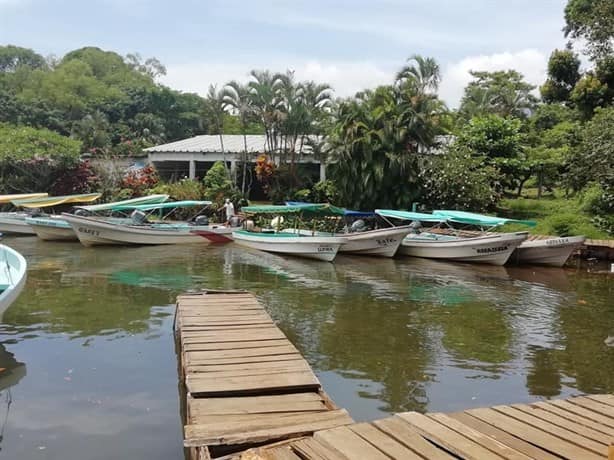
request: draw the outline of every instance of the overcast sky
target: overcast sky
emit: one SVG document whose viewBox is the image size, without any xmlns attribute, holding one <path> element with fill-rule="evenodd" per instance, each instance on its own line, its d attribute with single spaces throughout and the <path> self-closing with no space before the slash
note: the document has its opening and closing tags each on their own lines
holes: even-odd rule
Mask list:
<svg viewBox="0 0 614 460">
<path fill-rule="evenodd" d="M 543 83 L 548 56 L 552 50 L 565 44 L 562 32 L 565 0 L 271 0 L 0 0 L 0 44 L 13 44 L 32 48 L 43 54 L 60 56 L 69 50 L 88 45 L 96 46 L 122 54 L 138 52 L 145 57 L 155 56 L 167 66 L 167 76 L 161 80 L 173 88 L 204 94 L 209 84 L 222 84 L 232 79 L 246 80 L 249 69 L 294 70 L 298 78 L 329 82 L 339 96 L 350 95 L 359 90 L 391 81 L 396 71 L 412 53 L 435 57 L 442 67 L 443 79 L 440 94 L 451 107 L 457 106 L 464 87 L 469 80 L 468 70 L 491 70 L 515 68 L 534 84 Z"/>
</svg>

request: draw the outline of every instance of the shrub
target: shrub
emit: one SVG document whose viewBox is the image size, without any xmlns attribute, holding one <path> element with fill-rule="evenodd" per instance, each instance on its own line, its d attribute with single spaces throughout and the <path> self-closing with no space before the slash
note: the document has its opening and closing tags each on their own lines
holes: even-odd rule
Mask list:
<svg viewBox="0 0 614 460">
<path fill-rule="evenodd" d="M 335 183 L 331 180 L 318 181 L 313 187 L 312 192 L 312 201 L 319 203 L 338 203 L 339 199 L 339 193 Z"/>
<path fill-rule="evenodd" d="M 129 170 L 125 175 L 122 182 L 122 188 L 132 190 L 132 197 L 138 197 L 146 195 L 152 187 L 154 187 L 159 181 L 159 177 L 155 167 L 149 165 L 142 168 Z"/>
<path fill-rule="evenodd" d="M 0 123 L 0 158 L 26 159 L 42 157 L 49 157 L 61 159 L 70 158 L 74 160 L 78 158 L 81 148 L 81 142 L 65 137 L 46 129 L 37 129 L 29 127 L 19 126 L 14 126 Z"/>
<path fill-rule="evenodd" d="M 219 206 L 223 203 L 225 198 L 229 198 L 233 201 L 241 198 L 239 193 L 237 197 L 237 191 L 229 177 L 223 162 L 217 161 L 207 172 L 203 180 L 204 188 L 204 196 L 218 206 Z"/>
<path fill-rule="evenodd" d="M 204 186 L 199 181 L 190 179 L 183 179 L 179 181 L 171 183 L 162 183 L 149 190 L 150 193 L 161 194 L 168 194 L 170 198 L 175 201 L 192 200 L 202 200 L 205 192 Z"/>
</svg>

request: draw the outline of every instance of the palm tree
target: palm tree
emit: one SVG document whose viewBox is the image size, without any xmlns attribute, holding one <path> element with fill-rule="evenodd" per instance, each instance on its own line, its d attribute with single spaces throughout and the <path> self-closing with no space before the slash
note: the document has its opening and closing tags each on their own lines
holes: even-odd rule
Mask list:
<svg viewBox="0 0 614 460">
<path fill-rule="evenodd" d="M 219 135 L 221 150 L 223 159 L 224 167 L 229 178 L 231 177 L 230 172 L 228 168 L 223 140 L 223 130 L 224 118 L 226 113 L 224 107 L 223 92 L 218 90 L 215 85 L 210 85 L 205 100 L 205 116 L 214 122 L 214 129 Z"/>
<path fill-rule="evenodd" d="M 408 65 L 404 66 L 397 74 L 395 79 L 398 86 L 409 86 L 418 94 L 425 94 L 428 92 L 436 92 L 439 86 L 441 80 L 440 67 L 434 58 L 429 57 L 425 58 L 419 55 L 414 55 L 408 59 Z"/>
<path fill-rule="evenodd" d="M 274 158 L 274 154 L 279 148 L 277 138 L 281 116 L 279 95 L 278 90 L 280 83 L 280 76 L 267 71 L 252 70 L 250 73 L 251 80 L 248 84 L 249 92 L 253 107 L 255 112 L 265 129 L 266 142 L 265 147 Z"/>
<path fill-rule="evenodd" d="M 244 141 L 244 149 L 242 161 L 242 171 L 241 192 L 245 195 L 247 166 L 248 160 L 247 142 L 246 135 L 248 125 L 254 113 L 254 109 L 250 95 L 250 91 L 248 85 L 243 85 L 236 81 L 231 81 L 224 89 L 222 95 L 223 104 L 225 109 L 233 111 L 238 116 Z"/>
</svg>

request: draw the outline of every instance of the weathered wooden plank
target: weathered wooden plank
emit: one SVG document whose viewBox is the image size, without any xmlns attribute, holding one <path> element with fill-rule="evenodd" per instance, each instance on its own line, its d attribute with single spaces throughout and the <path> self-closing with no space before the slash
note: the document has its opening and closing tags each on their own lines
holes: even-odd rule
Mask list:
<svg viewBox="0 0 614 460">
<path fill-rule="evenodd" d="M 591 399 L 604 404 L 609 404 L 607 405 L 613 406 L 613 412 L 614 410 L 614 395 L 610 394 L 601 394 L 597 395 L 586 395 L 587 398 Z"/>
<path fill-rule="evenodd" d="M 276 339 L 272 340 L 259 340 L 251 341 L 233 342 L 213 343 L 209 342 L 200 344 L 202 351 L 211 350 L 227 350 L 247 348 L 262 347 L 278 346 L 287 344 L 289 342 L 285 339 Z"/>
<path fill-rule="evenodd" d="M 313 391 L 308 393 L 302 393 L 284 394 L 269 396 L 254 396 L 218 398 L 188 398 L 189 411 L 192 418 L 196 419 L 201 416 L 225 414 L 247 414 L 289 412 L 318 411 L 326 410 L 326 406 L 321 396 Z"/>
<path fill-rule="evenodd" d="M 186 372 L 190 373 L 211 372 L 220 372 L 236 370 L 248 370 L 252 369 L 256 370 L 261 369 L 277 369 L 295 366 L 308 366 L 306 362 L 301 358 L 278 360 L 274 360 L 234 364 L 196 364 L 190 363 L 186 365 Z M 296 356 L 296 354 L 288 356 Z"/>
<path fill-rule="evenodd" d="M 201 350 L 198 344 L 188 344 L 184 345 L 185 353 L 189 353 L 194 359 L 215 359 L 232 358 L 258 356 L 279 355 L 294 353 L 298 352 L 294 346 L 287 342 L 286 345 L 282 345 L 267 347 L 247 348 L 224 350 Z"/>
<path fill-rule="evenodd" d="M 590 460 L 603 459 L 603 456 L 598 455 L 575 444 L 512 418 L 492 409 L 472 409 L 465 412 L 479 419 L 511 434 L 549 451 L 566 458 L 574 458 Z"/>
<path fill-rule="evenodd" d="M 515 409 L 509 406 L 494 406 L 492 409 L 505 415 L 545 432 L 558 437 L 594 453 L 599 454 L 606 452 L 606 445 L 598 442 L 593 441 L 581 435 L 572 432 L 567 429 L 562 428 L 548 421 L 543 420 Z"/>
<path fill-rule="evenodd" d="M 266 449 L 265 457 L 260 457 L 264 460 L 303 460 L 297 454 L 293 452 L 289 446 L 280 446 L 272 448 Z"/>
<path fill-rule="evenodd" d="M 292 391 L 300 389 L 309 390 L 317 390 L 319 387 L 319 383 L 313 372 L 298 372 L 280 373 L 258 376 L 244 376 L 228 377 L 224 379 L 219 379 L 214 376 L 204 376 L 200 374 L 189 374 L 186 378 L 186 385 L 190 393 L 200 395 L 235 394 L 239 393 L 252 394 L 256 392 L 273 391 Z"/>
<path fill-rule="evenodd" d="M 252 377 L 257 380 L 263 376 L 278 374 L 301 373 L 312 372 L 310 367 L 305 362 L 300 365 L 296 365 L 283 367 L 276 367 L 256 369 L 238 369 L 226 371 L 208 372 L 194 372 L 188 371 L 187 374 L 190 378 L 195 377 L 201 377 L 224 380 L 236 377 Z"/>
<path fill-rule="evenodd" d="M 368 423 L 358 423 L 347 426 L 352 431 L 368 442 L 375 446 L 389 457 L 394 459 L 405 460 L 422 460 L 422 457 L 409 449 L 405 446 L 383 432 Z"/>
<path fill-rule="evenodd" d="M 465 425 L 470 427 L 493 438 L 506 445 L 528 456 L 533 459 L 540 460 L 560 460 L 560 457 L 554 455 L 511 434 L 499 429 L 468 414 L 461 412 L 447 414 L 448 417 L 459 421 Z"/>
<path fill-rule="evenodd" d="M 578 397 L 574 398 L 571 398 L 567 400 L 571 403 L 585 408 L 598 413 L 604 416 L 614 419 L 614 408 L 606 404 L 600 403 L 585 397 Z"/>
<path fill-rule="evenodd" d="M 385 454 L 351 430 L 346 427 L 339 427 L 314 433 L 314 439 L 319 442 L 327 445 L 331 448 L 340 452 L 348 458 L 370 460 L 390 460 Z"/>
<path fill-rule="evenodd" d="M 208 359 L 200 359 L 192 357 L 191 354 L 196 352 L 186 353 L 184 359 L 186 365 L 214 365 L 239 364 L 257 362 L 264 362 L 288 360 L 293 360 L 302 359 L 302 355 L 299 353 L 291 353 L 283 355 L 270 355 L 264 356 L 242 357 Z"/>
<path fill-rule="evenodd" d="M 333 410 L 331 411 L 284 414 L 277 414 L 264 425 L 261 420 L 256 420 L 250 423 L 244 421 L 223 423 L 214 422 L 209 424 L 193 424 L 185 426 L 185 447 L 206 445 L 211 446 L 245 444 L 284 439 L 307 435 L 317 431 L 353 423 L 351 419 L 345 410 Z"/>
<path fill-rule="evenodd" d="M 509 460 L 528 460 L 532 458 L 503 443 L 485 434 L 466 425 L 461 422 L 442 413 L 430 413 L 426 416 L 453 430 L 458 433 L 489 450 L 498 454 Z"/>
<path fill-rule="evenodd" d="M 193 337 L 198 337 L 203 344 L 208 342 L 215 343 L 231 342 L 260 340 L 279 339 L 286 338 L 280 330 L 261 330 L 259 333 L 258 330 L 250 329 L 251 330 L 239 331 L 229 331 L 225 334 L 213 333 L 209 332 L 199 333 Z"/>
<path fill-rule="evenodd" d="M 578 422 L 572 421 L 549 412 L 542 410 L 537 407 L 522 405 L 511 405 L 512 408 L 562 428 L 592 440 L 603 444 L 607 446 L 612 438 L 611 436 L 592 429 Z"/>
<path fill-rule="evenodd" d="M 339 452 L 332 449 L 327 445 L 321 443 L 312 438 L 306 438 L 292 443 L 292 448 L 303 458 L 311 460 L 348 460 L 348 458 Z"/>
<path fill-rule="evenodd" d="M 530 405 L 544 411 L 571 421 L 573 421 L 582 425 L 610 436 L 614 439 L 614 427 L 611 427 L 580 415 L 563 409 L 556 405 L 544 402 L 537 402 Z"/>
<path fill-rule="evenodd" d="M 405 422 L 395 417 L 389 417 L 389 418 L 378 420 L 372 423 L 376 428 L 395 439 L 426 459 L 439 460 L 450 460 L 454 458 L 445 451 L 438 448 L 426 440 L 419 434 L 415 431 Z"/>
<path fill-rule="evenodd" d="M 251 334 L 256 334 L 255 339 L 264 332 L 263 328 L 272 331 L 278 330 L 275 326 L 267 323 L 267 324 L 252 325 L 250 324 L 240 324 L 229 326 L 216 326 L 198 325 L 186 326 L 182 328 L 182 338 L 189 337 L 200 337 L 206 335 L 214 335 L 224 331 L 229 335 L 232 333 L 236 334 L 243 333 L 250 333 L 250 329 L 254 330 Z"/>
<path fill-rule="evenodd" d="M 548 404 L 562 409 L 572 414 L 576 414 L 578 415 L 594 421 L 610 428 L 614 428 L 614 420 L 609 417 L 605 416 L 593 411 L 577 405 L 571 403 L 565 400 L 555 400 L 548 402 Z"/>
<path fill-rule="evenodd" d="M 395 416 L 406 422 L 415 430 L 423 436 L 453 453 L 467 459 L 501 460 L 501 457 L 471 440 L 427 417 L 417 412 L 404 412 Z"/>
</svg>

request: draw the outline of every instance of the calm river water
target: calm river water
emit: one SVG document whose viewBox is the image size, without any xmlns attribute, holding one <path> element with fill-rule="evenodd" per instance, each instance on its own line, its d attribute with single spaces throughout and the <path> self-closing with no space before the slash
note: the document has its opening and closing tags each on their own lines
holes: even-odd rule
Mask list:
<svg viewBox="0 0 614 460">
<path fill-rule="evenodd" d="M 77 243 L 47 243 L 29 237 L 3 239 L 29 260 L 27 287 L 17 302 L 5 312 L 0 332 L 0 459 L 183 459 L 176 356 L 172 332 L 174 297 L 183 290 L 204 288 L 241 288 L 253 291 L 313 367 L 326 390 L 339 406 L 347 408 L 356 420 L 371 420 L 396 411 L 451 411 L 480 406 L 529 401 L 584 392 L 614 392 L 614 349 L 605 345 L 606 336 L 614 336 L 614 278 L 573 269 L 510 268 L 445 264 L 417 259 L 383 260 L 340 256 L 334 264 L 274 256 L 229 245 L 122 248 L 85 248 Z"/>
</svg>

